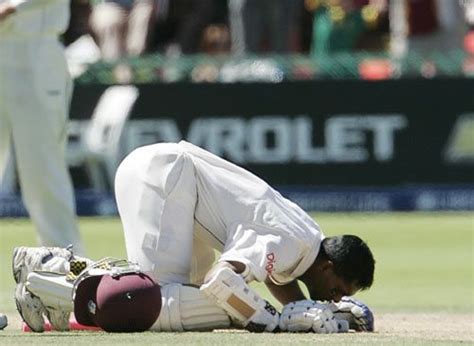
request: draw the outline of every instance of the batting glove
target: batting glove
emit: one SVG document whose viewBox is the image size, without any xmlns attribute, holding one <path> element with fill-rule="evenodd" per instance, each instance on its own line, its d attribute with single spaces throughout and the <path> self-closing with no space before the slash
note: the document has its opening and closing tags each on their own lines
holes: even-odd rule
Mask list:
<svg viewBox="0 0 474 346">
<path fill-rule="evenodd" d="M 290 303 L 284 306 L 281 314 L 279 326 L 281 331 L 298 332 L 332 333 L 337 333 L 341 331 L 347 331 L 346 325 L 337 321 L 332 312 L 327 305 L 317 303 L 311 300 L 302 300 Z"/>
<path fill-rule="evenodd" d="M 365 331 L 370 332 L 374 331 L 374 316 L 372 312 L 368 306 L 362 302 L 353 298 L 349 297 L 343 297 L 340 302 L 337 303 L 333 302 L 330 304 L 330 308 L 334 314 L 335 318 L 341 320 L 345 320 L 349 323 L 349 327 L 357 331 Z"/>
</svg>

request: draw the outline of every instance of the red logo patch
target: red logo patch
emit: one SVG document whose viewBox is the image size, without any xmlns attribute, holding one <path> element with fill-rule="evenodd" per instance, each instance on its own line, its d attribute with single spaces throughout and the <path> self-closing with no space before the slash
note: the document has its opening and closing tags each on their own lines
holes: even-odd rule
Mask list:
<svg viewBox="0 0 474 346">
<path fill-rule="evenodd" d="M 276 257 L 274 253 L 273 252 L 266 254 L 267 263 L 265 267 L 266 272 L 270 275 L 271 275 L 274 269 L 274 265 L 276 261 L 275 257 Z"/>
</svg>

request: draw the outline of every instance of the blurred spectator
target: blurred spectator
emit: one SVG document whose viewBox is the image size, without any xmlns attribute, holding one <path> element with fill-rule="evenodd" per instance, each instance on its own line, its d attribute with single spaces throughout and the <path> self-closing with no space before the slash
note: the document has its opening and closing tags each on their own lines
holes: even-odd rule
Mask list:
<svg viewBox="0 0 474 346">
<path fill-rule="evenodd" d="M 464 37 L 464 49 L 468 54 L 463 63 L 463 68 L 466 75 L 470 76 L 474 76 L 474 0 L 460 0 L 464 13 L 465 20 L 468 27 L 468 29 Z"/>
<path fill-rule="evenodd" d="M 303 4 L 302 0 L 228 0 L 229 12 L 229 18 L 231 30 L 232 42 L 232 49 L 234 53 L 241 54 L 246 52 L 255 53 L 269 52 L 284 53 L 288 53 L 294 49 L 298 25 L 298 15 L 301 11 Z"/>
<path fill-rule="evenodd" d="M 390 27 L 388 6 L 388 2 L 386 2 L 387 6 L 382 8 L 378 11 L 376 15 L 372 14 L 367 17 L 372 17 L 372 19 L 368 19 L 368 24 L 365 31 L 360 35 L 356 48 L 357 50 L 368 51 L 388 51 L 390 46 Z"/>
<path fill-rule="evenodd" d="M 203 38 L 202 36 L 200 51 L 206 54 L 215 55 L 226 54 L 230 52 L 230 33 L 228 27 L 225 25 L 219 24 L 221 25 L 209 25 L 204 31 Z"/>
<path fill-rule="evenodd" d="M 406 0 L 406 12 L 408 27 L 408 50 L 425 53 L 455 49 L 462 47 L 462 42 L 465 30 L 465 25 L 463 19 L 463 13 L 459 1 L 433 0 Z"/>
<path fill-rule="evenodd" d="M 466 22 L 468 29 L 464 38 L 464 48 L 470 55 L 474 55 L 474 0 L 460 0 L 460 4 L 462 5 Z"/>
<path fill-rule="evenodd" d="M 90 19 L 90 26 L 97 40 L 104 60 L 114 60 L 127 55 L 140 55 L 145 51 L 150 27 L 152 23 L 154 4 L 153 0 L 106 0 L 98 3 L 93 7 L 92 13 Z"/>
<path fill-rule="evenodd" d="M 312 55 L 316 56 L 320 56 L 338 52 L 351 51 L 357 47 L 363 35 L 372 27 L 376 26 L 382 14 L 387 11 L 387 0 L 306 0 L 305 3 L 306 8 L 314 12 L 313 31 L 313 38 L 311 50 Z"/>
<path fill-rule="evenodd" d="M 459 0 L 464 12 L 465 20 L 468 26 L 470 31 L 474 31 L 474 0 Z"/>
<path fill-rule="evenodd" d="M 142 54 L 146 50 L 150 32 L 150 27 L 153 23 L 154 19 L 154 0 L 103 0 L 94 5 L 90 18 L 90 23 L 91 29 L 101 50 L 102 58 L 107 61 L 113 61 L 125 56 L 137 56 Z M 129 82 L 132 78 L 132 73 L 129 67 L 123 64 L 118 64 L 114 71 L 115 77 L 118 82 L 125 83 Z"/>
<path fill-rule="evenodd" d="M 217 0 L 156 0 L 160 5 L 157 10 L 158 20 L 154 28 L 154 38 L 153 47 L 160 50 L 164 48 L 169 54 L 190 54 L 199 52 L 201 38 L 205 29 L 212 21 L 217 5 Z"/>
<path fill-rule="evenodd" d="M 72 43 L 82 36 L 90 33 L 89 20 L 90 15 L 92 11 L 92 7 L 89 0 L 71 0 L 70 7 L 70 17 L 69 26 L 67 30 L 63 36 L 63 41 L 66 46 L 70 45 Z"/>
</svg>

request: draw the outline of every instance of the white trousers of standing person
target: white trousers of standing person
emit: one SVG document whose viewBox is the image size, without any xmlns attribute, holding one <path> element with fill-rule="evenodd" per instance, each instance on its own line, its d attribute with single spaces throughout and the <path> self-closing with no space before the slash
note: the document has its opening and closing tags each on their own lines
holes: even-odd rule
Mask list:
<svg viewBox="0 0 474 346">
<path fill-rule="evenodd" d="M 75 217 L 75 205 L 72 185 L 65 158 L 65 151 L 67 136 L 67 123 L 72 84 L 67 68 L 62 46 L 55 36 L 27 37 L 0 36 L 0 180 L 1 180 L 9 158 L 10 148 L 13 143 L 23 200 L 38 232 L 41 245 L 65 247 L 72 243 L 77 253 L 84 253 Z"/>
<path fill-rule="evenodd" d="M 136 149 L 124 159 L 117 171 L 115 181 L 115 194 L 124 233 L 128 259 L 139 264 L 142 270 L 151 274 L 161 285 L 169 283 L 189 283 L 200 284 L 213 262 L 215 256 L 212 248 L 196 237 L 194 216 L 197 200 L 195 168 L 190 156 L 175 143 L 162 143 Z"/>
</svg>

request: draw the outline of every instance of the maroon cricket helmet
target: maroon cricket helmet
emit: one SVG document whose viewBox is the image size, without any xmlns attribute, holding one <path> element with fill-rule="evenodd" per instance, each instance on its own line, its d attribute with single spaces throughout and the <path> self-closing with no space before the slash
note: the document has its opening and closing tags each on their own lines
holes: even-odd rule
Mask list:
<svg viewBox="0 0 474 346">
<path fill-rule="evenodd" d="M 91 326 L 97 326 L 108 332 L 141 332 L 149 329 L 158 318 L 161 308 L 161 295 L 160 286 L 151 278 L 147 275 L 142 273 L 128 273 L 114 276 L 108 274 L 97 276 L 91 276 L 84 279 L 77 286 L 74 298 L 74 313 L 77 321 L 81 324 Z"/>
</svg>

